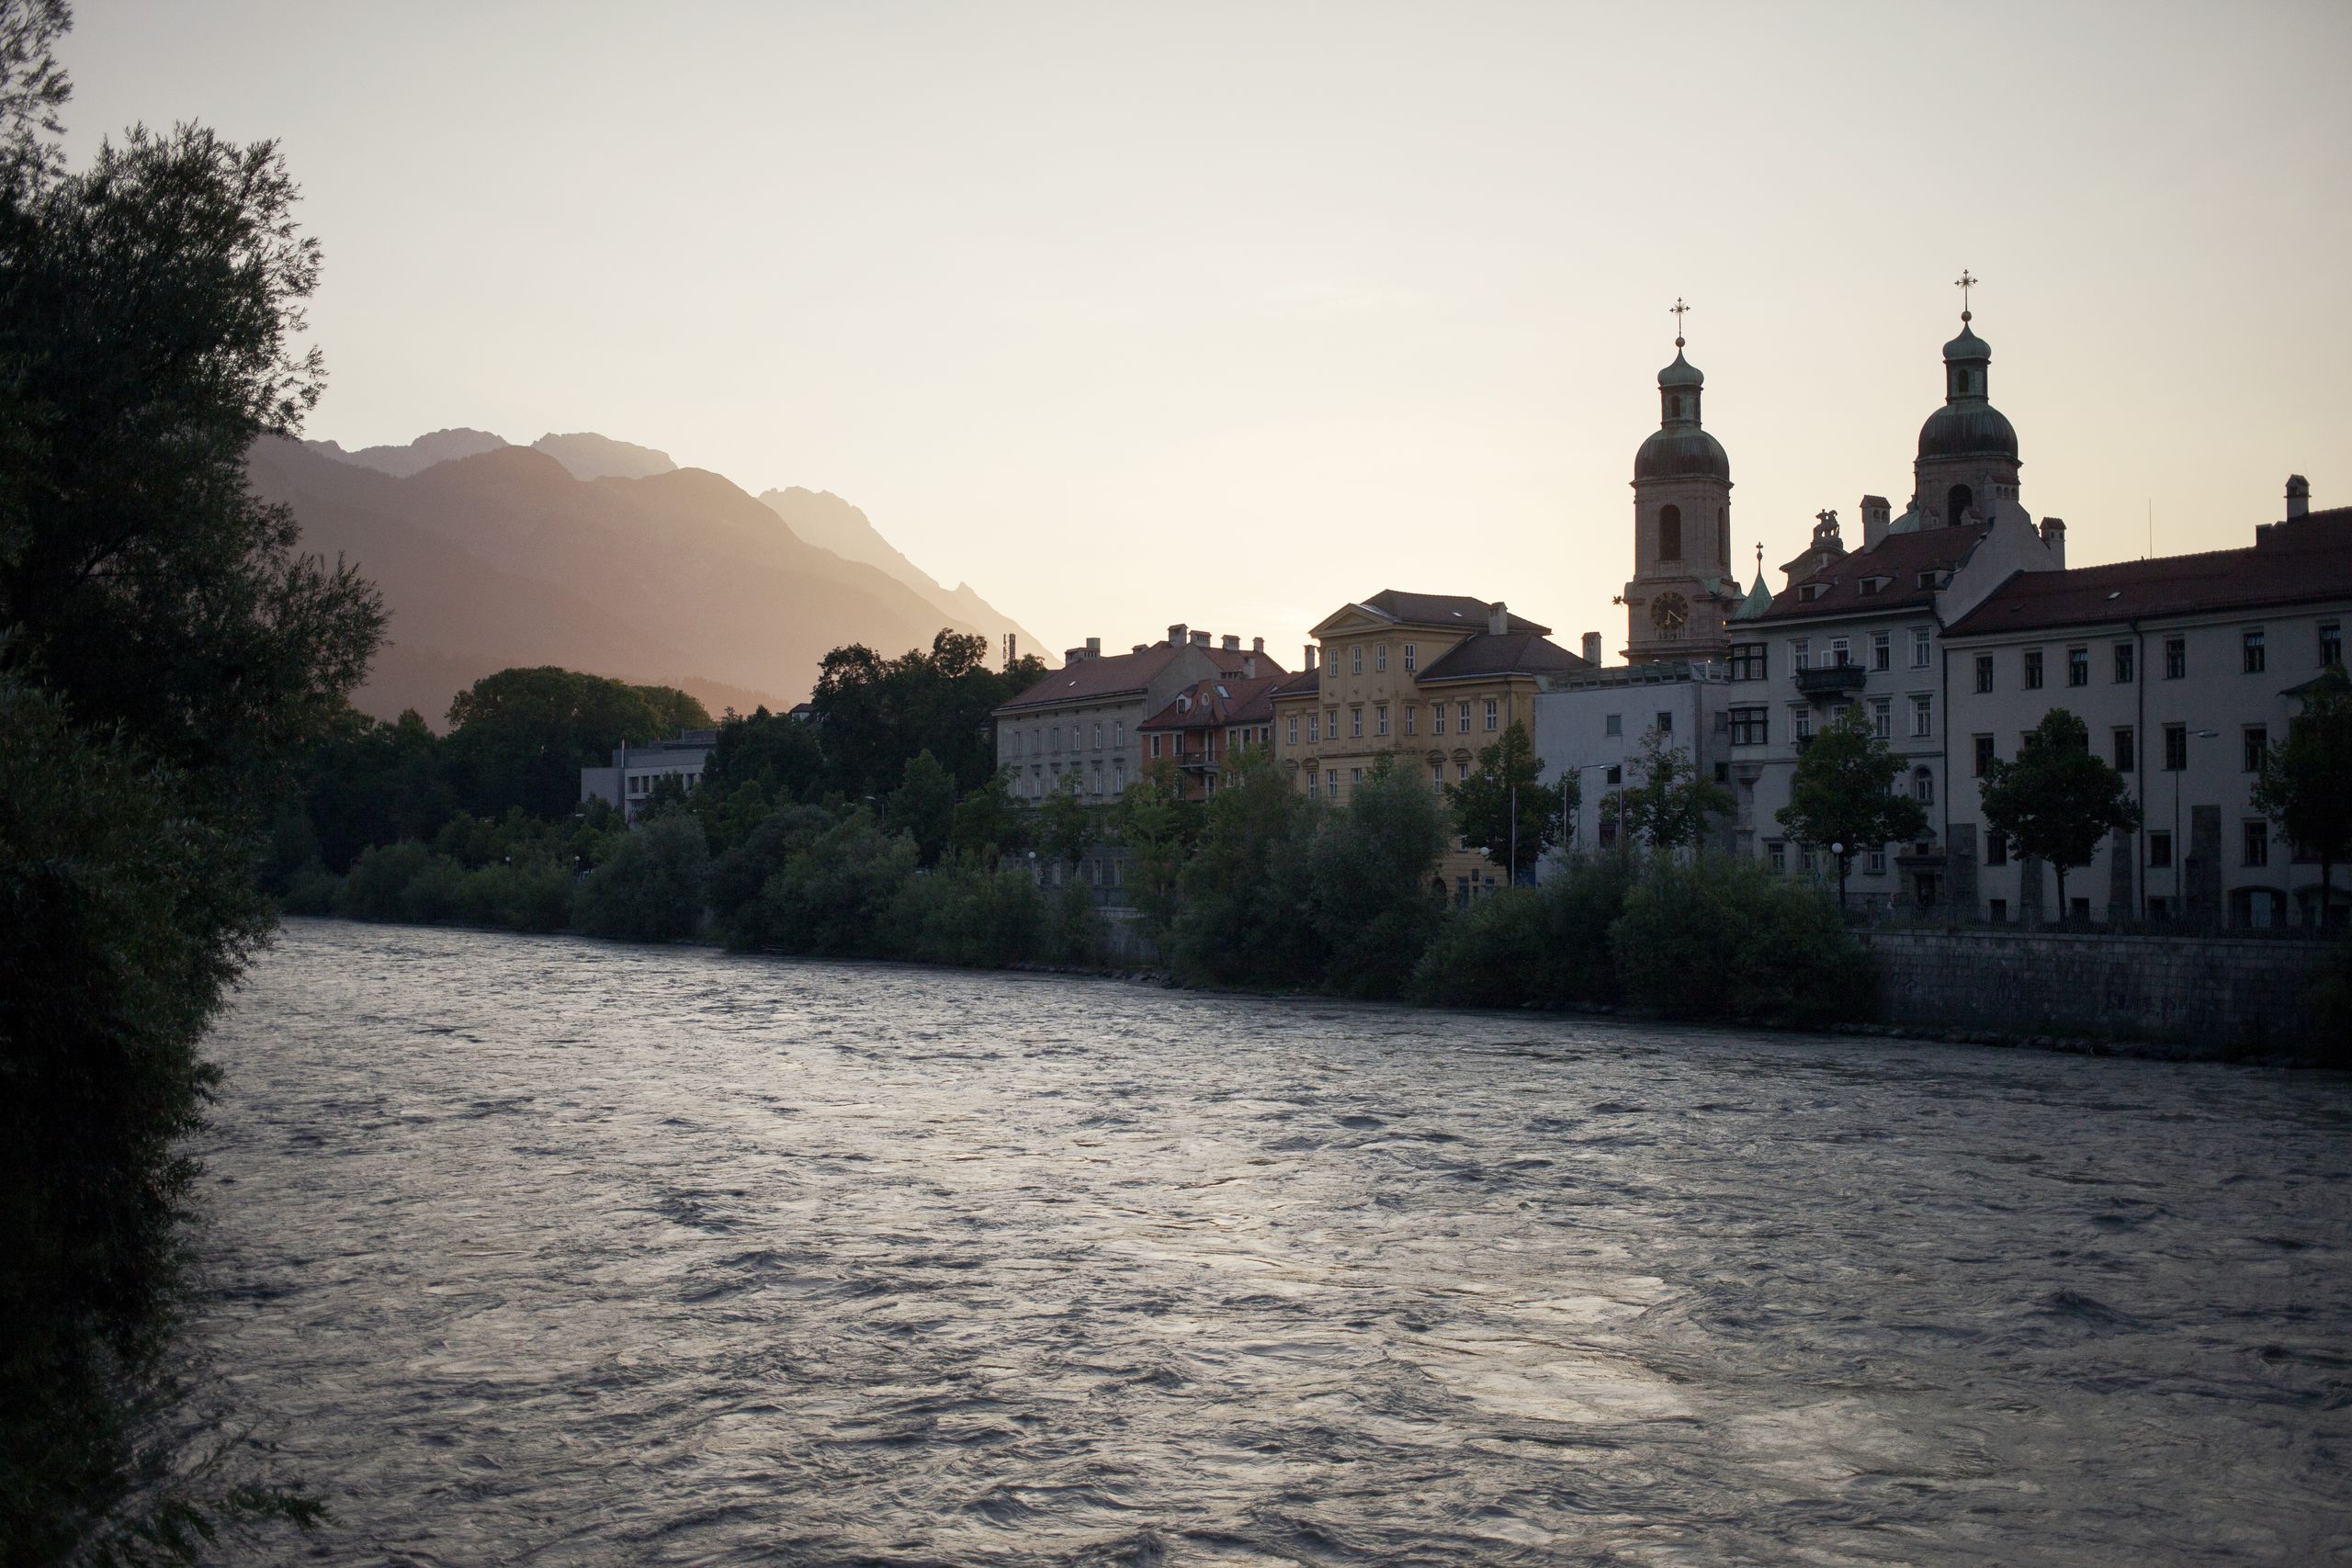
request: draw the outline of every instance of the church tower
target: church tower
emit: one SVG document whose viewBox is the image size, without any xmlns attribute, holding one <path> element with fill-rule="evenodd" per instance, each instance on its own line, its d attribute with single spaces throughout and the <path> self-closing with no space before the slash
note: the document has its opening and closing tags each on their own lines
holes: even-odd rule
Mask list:
<svg viewBox="0 0 2352 1568">
<path fill-rule="evenodd" d="M 1929 528 L 1991 520 L 1997 505 L 2018 502 L 2020 467 L 2017 434 L 2009 421 L 1989 403 L 1987 389 L 1990 345 L 1973 333 L 1966 291 L 1977 281 L 1964 272 L 1958 282 L 1963 292 L 1962 331 L 1944 346 L 1947 401 L 1924 423 L 1918 437 L 1912 512 L 1917 526 Z"/>
<path fill-rule="evenodd" d="M 1679 320 L 1688 307 L 1677 300 L 1676 358 L 1658 375 L 1661 424 L 1641 446 L 1634 459 L 1634 573 L 1620 600 L 1628 609 L 1629 635 L 1624 655 L 1630 662 L 1722 659 L 1729 650 L 1724 621 L 1744 597 L 1731 570 L 1728 495 L 1732 484 L 1725 448 L 1701 426 L 1702 372 L 1685 360 Z"/>
</svg>

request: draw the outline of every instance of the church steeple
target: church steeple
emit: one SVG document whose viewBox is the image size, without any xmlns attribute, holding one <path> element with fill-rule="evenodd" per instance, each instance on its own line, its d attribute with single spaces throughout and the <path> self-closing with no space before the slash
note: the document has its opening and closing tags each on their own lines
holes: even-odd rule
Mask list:
<svg viewBox="0 0 2352 1568">
<path fill-rule="evenodd" d="M 1628 657 L 1634 660 L 1717 658 L 1728 646 L 1723 632 L 1724 614 L 1741 598 L 1729 558 L 1728 491 L 1732 486 L 1724 447 L 1702 427 L 1700 406 L 1705 377 L 1686 359 L 1682 319 L 1690 308 L 1679 298 L 1672 310 L 1677 321 L 1674 359 L 1656 378 L 1661 401 L 1659 425 L 1636 452 L 1633 484 L 1635 491 L 1635 573 L 1623 598 L 1629 610 Z"/>
<path fill-rule="evenodd" d="M 1973 333 L 1967 294 L 1978 281 L 1964 270 L 1955 284 L 1963 293 L 1961 333 L 1942 347 L 1947 400 L 1921 426 L 1915 463 L 1913 514 L 1928 526 L 1948 526 L 1988 519 L 1996 504 L 2016 500 L 2018 479 L 2018 442 L 2014 427 L 1988 400 L 1989 344 Z"/>
</svg>

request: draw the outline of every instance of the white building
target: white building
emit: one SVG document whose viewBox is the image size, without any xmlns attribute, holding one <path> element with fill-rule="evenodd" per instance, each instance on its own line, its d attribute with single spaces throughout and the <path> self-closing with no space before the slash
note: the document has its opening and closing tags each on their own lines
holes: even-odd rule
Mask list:
<svg viewBox="0 0 2352 1568">
<path fill-rule="evenodd" d="M 699 787 L 708 758 L 717 746 L 717 729 L 685 730 L 673 739 L 615 748 L 611 766 L 581 770 L 581 802 L 600 798 L 620 809 L 632 822 L 650 800 L 656 784 L 664 778 L 675 778 L 688 794 Z"/>
<path fill-rule="evenodd" d="M 1966 842 L 1975 860 L 1971 902 L 1983 917 L 2185 918 L 2245 926 L 2312 923 L 2318 916 L 2318 864 L 2297 855 L 2250 800 L 2267 747 L 2286 736 L 2301 686 L 2343 660 L 2343 627 L 2352 617 L 2352 507 L 2309 513 L 2307 487 L 2299 476 L 2289 482 L 2286 521 L 2258 527 L 2251 547 L 2122 562 L 2010 579 L 1946 630 L 1954 773 L 1948 819 L 1955 855 Z M 2023 738 L 2054 708 L 2084 719 L 2095 750 L 2123 773 L 2143 810 L 2139 832 L 2116 835 L 2087 867 L 2069 872 L 2067 910 L 2055 909 L 2055 880 L 2045 865 L 2022 863 L 1982 827 L 1978 779 L 1988 758 L 2014 759 Z M 2338 888 L 2337 910 L 2352 901 Z"/>
<path fill-rule="evenodd" d="M 1727 713 L 1732 692 L 1725 666 L 1717 663 L 1660 660 L 1556 676 L 1533 699 L 1533 745 L 1543 765 L 1540 781 L 1551 785 L 1575 775 L 1582 803 L 1561 846 L 1569 852 L 1611 848 L 1618 841 L 1619 826 L 1605 804 L 1611 791 L 1645 782 L 1641 767 L 1650 736 L 1691 761 L 1696 775 L 1727 784 L 1731 779 Z M 1732 825 L 1724 824 L 1718 847 L 1730 847 Z M 1587 638 L 1598 655 L 1598 633 Z"/>
</svg>

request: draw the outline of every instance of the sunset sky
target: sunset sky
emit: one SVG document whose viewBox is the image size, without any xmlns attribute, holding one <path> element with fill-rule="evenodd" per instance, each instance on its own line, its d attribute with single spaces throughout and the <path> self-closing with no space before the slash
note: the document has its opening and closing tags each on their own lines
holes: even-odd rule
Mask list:
<svg viewBox="0 0 2352 1568">
<path fill-rule="evenodd" d="M 1786 560 L 1820 509 L 1907 494 L 1917 427 L 1940 400 L 1939 344 L 1957 329 L 1956 276 L 1973 269 L 1995 400 L 2019 430 L 2026 507 L 2066 519 L 2074 564 L 2137 556 L 2158 553 L 2245 544 L 2299 470 L 2321 506 L 2351 502 L 2352 6 L 1570 6 L 131 5 L 84 0 L 66 44 L 73 155 L 134 118 L 282 140 L 328 265 L 311 316 L 333 380 L 309 432 L 356 446 L 464 423 L 527 442 L 546 431 L 599 430 L 761 489 L 792 483 L 840 492 L 934 576 L 973 586 L 1058 649 L 1092 633 L 1119 649 L 1175 622 L 1266 638 L 1287 660 L 1323 614 L 1387 586 L 1507 598 L 1569 645 L 1588 628 L 1622 646 L 1633 452 L 1655 423 L 1677 295 L 1733 471 L 1736 553 Z"/>
</svg>

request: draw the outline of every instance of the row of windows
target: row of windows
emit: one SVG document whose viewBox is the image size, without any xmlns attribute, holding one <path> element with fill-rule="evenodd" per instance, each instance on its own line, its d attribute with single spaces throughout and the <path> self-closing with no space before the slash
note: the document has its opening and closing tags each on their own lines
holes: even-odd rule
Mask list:
<svg viewBox="0 0 2352 1568">
<path fill-rule="evenodd" d="M 1122 794 L 1125 787 L 1125 756 L 1112 759 L 1107 783 L 1103 761 L 1098 759 L 1092 762 L 1090 773 L 1085 764 L 1077 761 L 1052 764 L 1052 783 L 1048 784 L 1045 764 L 1031 764 L 1028 794 L 1032 799 L 1041 799 L 1051 791 L 1062 788 L 1065 777 L 1078 778 L 1084 792 L 1099 795 Z"/>
<path fill-rule="evenodd" d="M 1340 710 L 1335 707 L 1304 716 L 1305 743 L 1318 744 L 1328 738 L 1335 741 L 1340 739 Z M 1434 736 L 1448 733 L 1448 705 L 1441 702 L 1430 705 L 1430 733 Z M 1377 704 L 1371 706 L 1374 737 L 1390 736 L 1390 705 Z M 1452 705 L 1458 733 L 1472 734 L 1473 703 L 1465 701 Z M 1490 732 L 1499 728 L 1499 700 L 1489 698 L 1481 703 L 1484 729 Z M 1401 710 L 1402 734 L 1411 737 L 1419 733 L 1419 707 L 1416 705 L 1404 705 Z M 1349 708 L 1349 739 L 1363 739 L 1365 733 L 1365 709 L 1359 705 Z M 1292 715 L 1285 721 L 1285 743 L 1293 747 L 1301 744 L 1301 716 Z"/>
<path fill-rule="evenodd" d="M 1893 670 L 1895 649 L 1894 634 L 1889 630 L 1869 633 L 1864 651 L 1858 655 L 1853 637 L 1839 635 L 1825 640 L 1824 667 L 1853 668 L 1859 665 L 1878 672 Z M 1731 649 L 1731 680 L 1756 680 L 1767 677 L 1766 644 L 1745 644 Z M 1924 626 L 1911 627 L 1907 637 L 1909 668 L 1930 669 L 1933 660 L 1933 636 L 1931 628 Z M 1790 645 L 1792 671 L 1815 667 L 1812 637 L 1792 638 Z"/>
<path fill-rule="evenodd" d="M 2249 868 L 2269 865 L 2272 849 L 2271 822 L 2263 818 L 2248 818 L 2241 824 L 2239 864 Z M 2150 831 L 2146 836 L 2146 867 L 2153 870 L 2167 870 L 2175 868 L 2174 835 L 2169 829 Z M 2010 863 L 2011 847 L 2004 835 L 1988 831 L 1984 842 L 1984 864 L 1988 867 L 2004 867 Z"/>
<path fill-rule="evenodd" d="M 1408 673 L 1418 671 L 1418 646 L 1412 642 L 1401 645 L 1402 669 Z M 1389 649 L 1385 643 L 1373 645 L 1373 666 L 1374 672 L 1384 672 L 1388 669 Z M 1358 644 L 1350 649 L 1351 674 L 1363 675 L 1365 671 L 1365 648 Z"/>
<path fill-rule="evenodd" d="M 1043 750 L 1054 754 L 1063 752 L 1063 728 L 1057 725 L 1028 732 L 1027 755 L 1035 756 Z M 1075 752 L 1086 750 L 1088 725 L 1078 721 L 1068 726 L 1069 750 Z M 1125 746 L 1124 720 L 1114 720 L 1110 727 L 1109 741 L 1114 750 Z M 1102 750 L 1105 743 L 1105 727 L 1101 721 L 1091 724 L 1091 750 Z"/>
<path fill-rule="evenodd" d="M 1263 745 L 1270 736 L 1271 725 L 1235 727 L 1224 731 L 1225 750 L 1227 755 L 1251 743 Z M 1154 732 L 1148 739 L 1149 757 L 1158 759 L 1163 756 L 1163 741 L 1166 741 L 1166 755 L 1178 758 L 1185 756 L 1182 733 Z M 1214 759 L 1217 756 L 1216 731 L 1203 731 L 1203 748 L 1188 754 Z"/>
<path fill-rule="evenodd" d="M 2242 726 L 2241 771 L 2251 774 L 2261 772 L 2269 748 L 2269 730 L 2266 725 Z M 2187 768 L 2190 732 L 2187 724 L 2166 724 L 2163 730 L 2164 749 L 2163 772 L 2181 772 Z M 2112 727 L 2110 733 L 2110 758 L 2116 772 L 2128 773 L 2135 771 L 2137 755 L 2134 727 Z M 1984 776 L 1987 763 L 1997 755 L 1996 737 L 1981 733 L 1973 738 L 1975 775 Z M 2033 739 L 2031 731 L 2020 736 L 2020 750 Z"/>
<path fill-rule="evenodd" d="M 2239 660 L 2243 673 L 2264 673 L 2267 670 L 2267 647 L 2265 628 L 2252 626 L 2239 632 Z M 2066 683 L 2073 688 L 2091 684 L 2093 651 L 2087 645 L 2069 647 L 2064 652 Z M 2188 672 L 2188 638 L 2184 636 L 2166 637 L 2163 645 L 2163 677 L 2167 680 L 2184 679 Z M 2329 622 L 2317 628 L 2317 656 L 2321 666 L 2342 665 L 2341 624 Z M 2135 680 L 2136 644 L 2118 641 L 2110 649 L 2112 683 L 2129 683 Z M 2041 689 L 2045 683 L 2044 649 L 2021 649 L 2019 677 L 2022 689 Z M 1973 689 L 1982 694 L 1996 690 L 1996 655 L 1980 652 L 1973 659 Z"/>
</svg>

